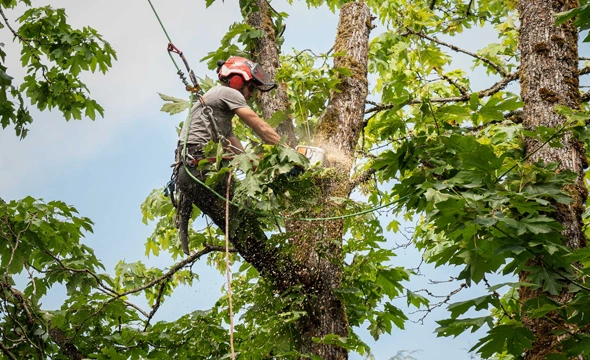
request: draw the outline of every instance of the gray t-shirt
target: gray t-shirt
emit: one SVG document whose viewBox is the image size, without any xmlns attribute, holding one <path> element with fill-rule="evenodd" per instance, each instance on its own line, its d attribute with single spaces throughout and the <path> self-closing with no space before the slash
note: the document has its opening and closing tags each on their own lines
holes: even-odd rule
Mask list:
<svg viewBox="0 0 590 360">
<path fill-rule="evenodd" d="M 232 128 L 232 119 L 234 115 L 234 110 L 245 107 L 249 107 L 244 97 L 239 91 L 229 87 L 219 85 L 212 88 L 203 95 L 205 104 L 211 107 L 213 116 L 216 122 L 217 128 L 220 134 L 227 138 L 234 135 Z M 209 117 L 204 114 L 201 102 L 197 100 L 191 110 L 190 130 L 188 136 L 187 144 L 205 146 L 211 140 L 218 142 L 214 129 L 210 123 Z M 188 121 L 185 121 L 179 137 L 179 145 L 184 144 L 185 137 Z"/>
</svg>

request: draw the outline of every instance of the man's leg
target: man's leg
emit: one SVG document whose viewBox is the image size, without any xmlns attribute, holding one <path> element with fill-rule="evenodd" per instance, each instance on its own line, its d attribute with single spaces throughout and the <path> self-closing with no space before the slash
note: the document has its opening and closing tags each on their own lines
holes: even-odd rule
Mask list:
<svg viewBox="0 0 590 360">
<path fill-rule="evenodd" d="M 179 211 L 181 211 L 181 219 L 179 233 L 183 242 L 182 234 L 186 234 L 187 243 L 188 245 L 188 220 L 190 219 L 192 208 L 189 206 L 193 203 L 205 214 L 209 216 L 212 220 L 221 230 L 225 232 L 225 227 L 226 201 L 218 197 L 209 189 L 204 187 L 198 183 L 181 167 L 178 174 L 178 182 L 179 188 L 184 195 L 181 202 L 184 206 L 179 206 Z M 240 209 L 230 204 L 229 218 L 230 228 L 230 240 L 236 249 L 243 254 L 251 254 L 260 253 L 265 245 L 267 238 L 255 214 L 250 213 L 246 210 Z M 227 176 L 217 182 L 212 188 L 219 194 L 225 197 L 227 188 Z M 206 176 L 195 167 L 191 167 L 190 170 L 192 175 L 204 183 Z M 230 190 L 230 199 L 233 193 Z"/>
<path fill-rule="evenodd" d="M 179 237 L 182 247 L 183 252 L 188 255 L 190 254 L 189 246 L 188 245 L 189 241 L 188 234 L 188 224 L 190 219 L 192 215 L 192 205 L 193 201 L 189 194 L 183 192 L 179 199 L 177 211 L 179 220 L 178 226 L 179 232 Z"/>
</svg>

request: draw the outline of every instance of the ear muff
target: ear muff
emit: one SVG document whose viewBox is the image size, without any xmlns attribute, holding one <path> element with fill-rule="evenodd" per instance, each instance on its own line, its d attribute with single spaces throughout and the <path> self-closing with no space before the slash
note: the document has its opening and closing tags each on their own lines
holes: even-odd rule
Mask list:
<svg viewBox="0 0 590 360">
<path fill-rule="evenodd" d="M 229 81 L 228 86 L 239 91 L 241 91 L 245 83 L 244 79 L 239 75 L 235 75 L 231 77 Z"/>
</svg>

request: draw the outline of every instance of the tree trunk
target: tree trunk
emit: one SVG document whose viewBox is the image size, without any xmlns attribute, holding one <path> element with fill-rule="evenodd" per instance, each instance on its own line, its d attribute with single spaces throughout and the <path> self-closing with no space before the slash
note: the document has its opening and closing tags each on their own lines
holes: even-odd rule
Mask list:
<svg viewBox="0 0 590 360">
<path fill-rule="evenodd" d="M 523 116 L 525 129 L 533 130 L 540 125 L 554 128 L 559 127 L 567 120 L 554 111 L 555 105 L 564 105 L 575 109 L 579 108 L 580 98 L 578 87 L 578 31 L 571 21 L 558 27 L 554 26 L 555 14 L 578 6 L 578 0 L 520 0 L 519 7 L 521 24 L 519 46 L 522 58 L 520 72 L 521 96 L 524 102 Z M 564 227 L 563 234 L 567 246 L 576 249 L 587 246 L 582 229 L 582 215 L 587 194 L 583 180 L 586 163 L 585 152 L 580 142 L 567 132 L 562 140 L 563 148 L 553 148 L 547 145 L 536 151 L 542 145 L 537 139 L 527 138 L 525 142 L 527 155 L 533 153 L 528 161 L 558 162 L 560 170 L 570 170 L 578 174 L 576 181 L 566 188 L 574 200 L 570 205 L 557 204 L 557 212 L 553 215 Z M 551 333 L 559 329 L 554 321 L 560 321 L 558 317 L 548 314 L 555 319 L 542 318 L 534 319 L 524 316 L 523 321 L 526 327 L 535 334 L 536 340 L 532 349 L 525 352 L 525 360 L 542 359 L 549 353 L 555 350 L 555 345 L 564 338 Z M 524 287 L 519 290 L 521 302 L 541 295 L 542 291 Z M 555 299 L 561 302 L 567 302 L 571 296 L 565 291 Z M 521 281 L 525 281 L 526 273 L 520 273 Z"/>
<path fill-rule="evenodd" d="M 257 29 L 263 30 L 264 35 L 257 40 L 252 52 L 252 60 L 260 64 L 265 71 L 274 79 L 280 66 L 279 54 L 280 52 L 276 40 L 277 34 L 271 16 L 271 10 L 267 0 L 256 0 L 256 5 L 259 11 L 251 13 L 247 21 L 249 25 Z M 257 101 L 262 110 L 263 118 L 270 119 L 275 112 L 279 111 L 288 114 L 289 106 L 286 84 L 281 81 L 275 90 L 270 92 L 260 92 Z M 289 114 L 288 118 L 276 127 L 277 133 L 282 137 L 286 137 L 286 143 L 293 147 L 297 145 L 292 118 Z"/>
<path fill-rule="evenodd" d="M 352 2 L 342 6 L 334 50 L 347 54 L 335 59 L 334 67 L 350 68 L 351 76 L 343 76 L 338 87 L 340 92 L 332 92 L 327 108 L 319 118 L 314 143 L 325 149 L 330 168 L 330 175 L 315 180 L 320 191 L 319 200 L 324 210 L 316 215 L 320 217 L 337 215 L 343 207 L 330 199 L 337 198 L 348 198 L 352 189 L 349 175 L 353 160 L 353 156 L 364 119 L 364 106 L 368 90 L 367 85 L 368 44 L 371 18 L 369 10 L 364 2 Z M 344 338 L 348 337 L 348 322 L 344 306 L 333 291 L 341 288 L 342 278 L 342 252 L 343 220 L 337 220 L 319 222 L 290 222 L 286 224 L 294 250 L 294 261 L 306 295 L 305 309 L 308 313 L 297 325 L 301 338 L 301 352 L 312 353 L 324 359 L 333 360 L 348 359 L 348 350 L 337 346 L 316 343 L 311 340 L 333 334 Z"/>
</svg>

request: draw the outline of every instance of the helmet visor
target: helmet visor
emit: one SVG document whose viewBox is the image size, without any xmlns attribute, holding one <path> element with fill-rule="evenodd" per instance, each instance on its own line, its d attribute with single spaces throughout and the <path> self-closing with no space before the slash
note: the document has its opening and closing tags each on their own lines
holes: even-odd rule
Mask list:
<svg viewBox="0 0 590 360">
<path fill-rule="evenodd" d="M 266 92 L 271 90 L 275 88 L 276 84 L 272 80 L 272 79 L 258 64 L 254 64 L 253 68 L 251 68 L 251 71 L 253 79 L 252 83 L 259 91 Z"/>
</svg>

